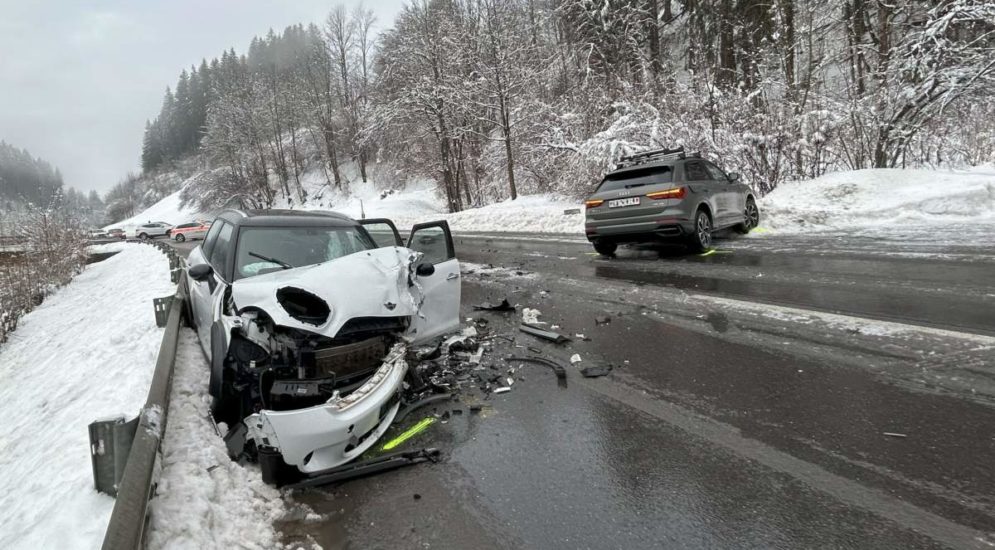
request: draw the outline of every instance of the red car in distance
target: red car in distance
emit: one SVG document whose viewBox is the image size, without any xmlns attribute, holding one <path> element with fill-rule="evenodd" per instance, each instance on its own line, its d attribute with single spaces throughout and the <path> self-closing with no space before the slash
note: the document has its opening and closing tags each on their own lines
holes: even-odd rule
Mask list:
<svg viewBox="0 0 995 550">
<path fill-rule="evenodd" d="M 168 236 L 177 242 L 183 242 L 187 240 L 199 239 L 203 239 L 206 235 L 211 226 L 211 222 L 198 221 L 177 225 L 169 230 Z"/>
</svg>

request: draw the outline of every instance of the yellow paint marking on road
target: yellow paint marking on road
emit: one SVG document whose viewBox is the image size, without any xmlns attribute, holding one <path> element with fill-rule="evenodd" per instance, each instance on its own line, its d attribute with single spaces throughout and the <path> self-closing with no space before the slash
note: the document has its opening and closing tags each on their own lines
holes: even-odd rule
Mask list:
<svg viewBox="0 0 995 550">
<path fill-rule="evenodd" d="M 436 421 L 435 417 L 427 417 L 422 420 L 383 446 L 382 450 L 387 451 L 393 449 L 424 430 Z"/>
</svg>

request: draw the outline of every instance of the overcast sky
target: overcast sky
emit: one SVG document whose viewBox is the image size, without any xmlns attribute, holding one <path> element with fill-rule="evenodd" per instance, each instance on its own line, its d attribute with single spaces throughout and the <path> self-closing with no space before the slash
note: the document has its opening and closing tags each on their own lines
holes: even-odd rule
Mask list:
<svg viewBox="0 0 995 550">
<path fill-rule="evenodd" d="M 166 86 L 173 86 L 181 70 L 232 47 L 243 53 L 253 36 L 265 34 L 270 27 L 278 31 L 294 23 L 321 22 L 335 1 L 325 0 L 0 0 L 0 139 L 30 151 L 61 169 L 67 186 L 104 193 L 129 171 L 138 171 L 144 122 L 157 114 Z M 364 5 L 376 13 L 380 27 L 389 26 L 405 0 L 365 0 Z M 350 11 L 360 0 L 342 0 Z"/>
</svg>

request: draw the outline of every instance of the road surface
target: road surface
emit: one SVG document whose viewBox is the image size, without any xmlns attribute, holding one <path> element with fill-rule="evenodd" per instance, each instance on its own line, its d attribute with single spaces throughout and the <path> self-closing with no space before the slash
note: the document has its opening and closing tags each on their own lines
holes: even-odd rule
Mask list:
<svg viewBox="0 0 995 550">
<path fill-rule="evenodd" d="M 788 238 L 772 235 L 720 240 L 713 255 L 688 255 L 678 247 L 623 248 L 613 260 L 595 256 L 587 244 L 568 237 L 461 236 L 456 249 L 463 265 L 463 318 L 486 318 L 486 334 L 496 335 L 484 361 L 500 372 L 515 368 L 512 392 L 489 397 L 481 414 L 471 414 L 463 402 L 420 411 L 405 423 L 450 410 L 451 415 L 411 441 L 410 446 L 443 448 L 446 460 L 287 497 L 312 509 L 322 519 L 288 519 L 278 524 L 288 543 L 318 542 L 325 548 L 504 548 L 799 547 L 992 548 L 995 543 L 995 249 L 990 245 L 942 247 L 925 240 L 874 240 L 855 235 Z M 542 319 L 574 340 L 558 347 L 517 332 L 521 307 L 539 308 Z M 504 356 L 538 354 L 566 365 L 575 353 L 583 360 L 569 368 L 566 388 L 544 367 L 503 360 Z M 520 308 L 515 314 L 472 311 L 472 304 L 506 298 Z M 615 367 L 609 377 L 584 379 L 578 367 L 609 363 Z"/>
</svg>

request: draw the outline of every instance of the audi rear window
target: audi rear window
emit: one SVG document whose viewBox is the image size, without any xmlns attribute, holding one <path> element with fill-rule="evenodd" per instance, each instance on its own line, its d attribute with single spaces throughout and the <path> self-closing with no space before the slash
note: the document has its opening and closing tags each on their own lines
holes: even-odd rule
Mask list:
<svg viewBox="0 0 995 550">
<path fill-rule="evenodd" d="M 627 171 L 622 173 L 607 175 L 598 187 L 596 192 L 610 191 L 663 183 L 671 183 L 673 180 L 673 171 L 671 166 L 659 166 L 651 168 L 640 170 Z"/>
</svg>

